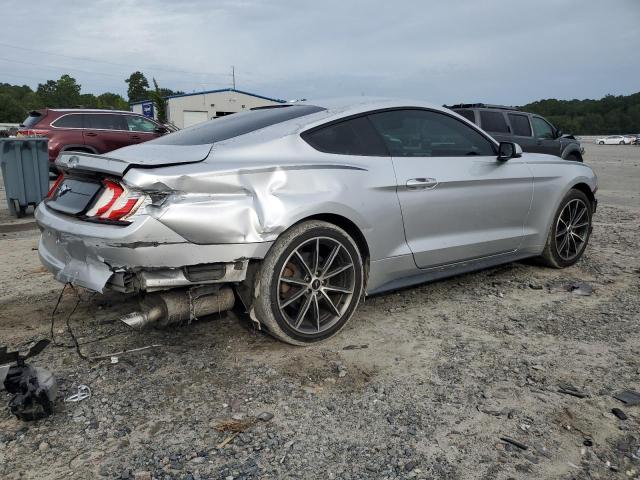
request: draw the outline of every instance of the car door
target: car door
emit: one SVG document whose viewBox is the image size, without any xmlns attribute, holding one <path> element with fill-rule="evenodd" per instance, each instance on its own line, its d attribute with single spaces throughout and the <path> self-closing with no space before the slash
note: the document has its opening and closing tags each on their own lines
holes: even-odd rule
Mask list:
<svg viewBox="0 0 640 480">
<path fill-rule="evenodd" d="M 138 115 L 125 115 L 131 143 L 141 143 L 157 137 L 161 135 L 161 133 L 155 131 L 160 127 L 155 122 Z"/>
<path fill-rule="evenodd" d="M 510 125 L 511 130 L 513 134 L 511 142 L 512 141 L 520 145 L 525 152 L 529 152 L 534 151 L 534 144 L 538 141 L 534 137 L 530 121 L 528 115 L 523 113 L 515 113 L 509 112 L 507 115 Z"/>
<path fill-rule="evenodd" d="M 531 118 L 535 139 L 531 150 L 532 152 L 548 154 L 559 156 L 561 155 L 561 143 L 555 136 L 555 128 L 544 119 L 538 116 L 532 115 Z"/>
<path fill-rule="evenodd" d="M 397 180 L 397 192 L 402 212 L 406 239 L 418 268 L 428 268 L 515 251 L 520 245 L 533 191 L 533 179 L 527 164 L 519 157 L 504 162 L 496 160 L 496 146 L 484 134 L 458 119 L 442 112 L 418 109 L 398 109 L 371 114 L 370 119 L 383 138 L 391 154 Z"/>
<path fill-rule="evenodd" d="M 505 117 L 505 112 L 498 110 L 479 109 L 480 126 L 484 131 L 490 134 L 493 138 L 499 142 L 504 141 L 513 141 L 511 131 Z"/>
<path fill-rule="evenodd" d="M 104 153 L 135 143 L 130 138 L 126 121 L 125 116 L 121 114 L 105 113 L 94 113 L 85 113 L 85 128 L 83 132 L 85 145 L 91 146 L 99 153 Z"/>
<path fill-rule="evenodd" d="M 79 113 L 67 113 L 59 117 L 50 124 L 52 129 L 48 136 L 49 140 L 48 145 L 51 156 L 55 158 L 60 151 L 80 147 L 84 144 L 83 135 L 83 115 Z"/>
</svg>

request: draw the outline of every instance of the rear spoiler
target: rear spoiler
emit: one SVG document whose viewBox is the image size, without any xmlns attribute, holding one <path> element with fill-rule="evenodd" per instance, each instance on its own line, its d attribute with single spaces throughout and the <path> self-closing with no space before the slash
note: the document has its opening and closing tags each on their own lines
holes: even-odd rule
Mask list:
<svg viewBox="0 0 640 480">
<path fill-rule="evenodd" d="M 61 170 L 67 172 L 76 170 L 81 171 L 89 171 L 110 174 L 119 176 L 123 176 L 126 171 L 131 165 L 129 162 L 100 155 L 91 154 L 82 152 L 62 152 L 55 162 L 57 167 Z"/>
<path fill-rule="evenodd" d="M 167 167 L 184 164 L 201 162 L 207 158 L 214 144 L 190 145 L 168 145 L 156 143 L 151 141 L 122 148 L 103 155 L 72 151 L 62 152 L 56 160 L 56 166 L 63 171 L 85 171 L 96 172 L 118 176 L 123 176 L 129 168 L 152 168 Z"/>
</svg>

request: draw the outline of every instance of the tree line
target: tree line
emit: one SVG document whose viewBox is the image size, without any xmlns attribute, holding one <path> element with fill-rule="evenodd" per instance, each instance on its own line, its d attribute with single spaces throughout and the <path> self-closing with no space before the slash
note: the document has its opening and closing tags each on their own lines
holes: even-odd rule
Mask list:
<svg viewBox="0 0 640 480">
<path fill-rule="evenodd" d="M 523 106 L 522 110 L 542 115 L 557 127 L 566 133 L 589 135 L 618 134 L 640 134 L 640 92 L 629 95 L 623 95 L 619 96 L 607 95 L 603 98 L 598 100 L 567 100 L 547 99 L 534 102 Z"/>
<path fill-rule="evenodd" d="M 166 120 L 166 104 L 164 97 L 184 92 L 159 87 L 157 81 L 153 78 L 153 89 L 142 72 L 136 71 L 126 79 L 128 100 L 116 93 L 108 92 L 98 95 L 87 93 L 81 93 L 81 85 L 71 76 L 66 74 L 61 76 L 58 80 L 49 80 L 38 85 L 35 91 L 27 85 L 13 85 L 6 83 L 0 83 L 0 123 L 19 123 L 24 121 L 30 111 L 45 108 L 88 108 L 130 110 L 129 103 L 148 99 L 153 101 L 160 120 Z"/>
<path fill-rule="evenodd" d="M 26 85 L 19 86 L 0 82 L 0 123 L 21 123 L 30 111 L 42 108 L 71 108 L 75 107 L 109 109 L 129 110 L 129 103 L 144 100 L 150 100 L 154 102 L 158 118 L 162 121 L 166 121 L 166 102 L 163 97 L 184 92 L 159 87 L 157 80 L 152 78 L 153 88 L 143 73 L 136 71 L 126 78 L 128 101 L 119 94 L 108 92 L 98 95 L 87 93 L 81 93 L 81 86 L 71 75 L 63 75 L 57 80 L 49 80 L 38 85 L 35 91 Z M 586 135 L 640 133 L 640 92 L 634 94 L 617 96 L 608 95 L 598 100 L 568 100 L 546 99 L 524 105 L 520 109 L 544 116 L 563 132 Z"/>
</svg>

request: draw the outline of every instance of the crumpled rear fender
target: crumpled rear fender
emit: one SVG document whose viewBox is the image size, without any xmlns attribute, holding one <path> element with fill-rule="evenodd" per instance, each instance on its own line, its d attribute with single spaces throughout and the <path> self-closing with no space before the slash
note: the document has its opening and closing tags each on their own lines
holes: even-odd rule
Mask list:
<svg viewBox="0 0 640 480">
<path fill-rule="evenodd" d="M 275 167 L 259 167 L 199 174 L 187 173 L 174 176 L 136 171 L 126 177 L 126 181 L 141 189 L 166 193 L 166 198 L 161 204 L 148 210 L 157 220 L 189 241 L 197 244 L 224 243 L 270 242 L 275 240 L 279 234 L 302 219 L 317 214 L 333 213 L 348 218 L 365 231 L 370 227 L 362 215 L 349 205 L 352 194 L 347 185 L 356 184 L 364 169 L 356 166 L 338 165 L 312 165 L 306 164 Z M 349 181 L 345 176 L 353 176 L 353 182 Z"/>
</svg>

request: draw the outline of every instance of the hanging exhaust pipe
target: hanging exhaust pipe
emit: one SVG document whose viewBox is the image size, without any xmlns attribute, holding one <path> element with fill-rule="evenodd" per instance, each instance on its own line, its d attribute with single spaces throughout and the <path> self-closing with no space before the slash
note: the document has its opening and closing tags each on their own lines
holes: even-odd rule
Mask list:
<svg viewBox="0 0 640 480">
<path fill-rule="evenodd" d="M 122 317 L 121 320 L 128 325 L 136 329 L 142 329 L 148 326 L 166 327 L 173 324 L 188 323 L 201 317 L 231 309 L 234 305 L 235 299 L 231 287 L 221 287 L 217 285 L 203 285 L 186 289 L 179 289 L 147 295 L 140 301 L 141 311 L 133 312 Z"/>
</svg>

